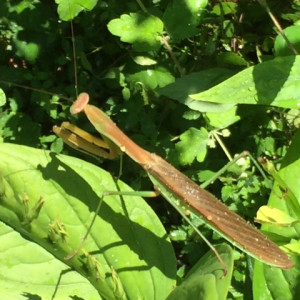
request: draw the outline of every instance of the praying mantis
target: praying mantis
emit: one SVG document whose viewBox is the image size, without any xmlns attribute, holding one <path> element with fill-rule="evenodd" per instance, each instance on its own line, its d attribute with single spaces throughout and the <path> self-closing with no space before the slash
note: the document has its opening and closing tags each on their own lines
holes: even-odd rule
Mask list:
<svg viewBox="0 0 300 300">
<path fill-rule="evenodd" d="M 55 127 L 54 131 L 69 145 L 81 148 L 85 152 L 91 153 L 95 156 L 102 156 L 109 159 L 119 154 L 125 153 L 144 168 L 157 191 L 165 198 L 185 217 L 184 211 L 194 211 L 197 215 L 201 214 L 206 223 L 221 235 L 236 246 L 250 255 L 270 265 L 286 269 L 291 268 L 293 264 L 286 254 L 259 232 L 252 227 L 240 217 L 229 210 L 211 194 L 201 188 L 172 166 L 160 157 L 152 153 L 146 151 L 134 143 L 118 129 L 114 123 L 99 109 L 87 103 L 87 94 L 82 94 L 72 106 L 72 112 L 75 114 L 83 111 L 98 131 L 106 137 L 106 142 L 93 138 L 77 128 L 66 124 L 60 128 Z M 108 153 L 100 148 L 108 148 Z M 79 144 L 76 143 L 80 140 Z"/>
<path fill-rule="evenodd" d="M 203 189 L 159 156 L 154 153 L 150 153 L 139 146 L 121 131 L 112 120 L 105 115 L 99 108 L 89 104 L 89 95 L 86 93 L 81 93 L 71 108 L 71 113 L 76 114 L 83 112 L 99 133 L 104 137 L 105 142 L 96 142 L 91 145 L 91 136 L 80 130 L 75 126 L 64 122 L 61 127 L 54 126 L 54 132 L 64 140 L 68 144 L 76 148 L 83 148 L 83 151 L 96 155 L 104 156 L 108 158 L 112 158 L 114 153 L 125 153 L 143 168 L 152 182 L 156 191 L 161 194 L 186 220 L 185 213 L 187 210 L 201 216 L 208 226 L 241 250 L 253 257 L 271 266 L 278 267 L 284 269 L 289 269 L 293 267 L 293 263 L 290 259 L 280 248 L 242 218 L 230 210 L 210 193 Z M 97 146 L 108 148 L 112 147 L 112 151 L 108 153 L 101 149 Z"/>
</svg>

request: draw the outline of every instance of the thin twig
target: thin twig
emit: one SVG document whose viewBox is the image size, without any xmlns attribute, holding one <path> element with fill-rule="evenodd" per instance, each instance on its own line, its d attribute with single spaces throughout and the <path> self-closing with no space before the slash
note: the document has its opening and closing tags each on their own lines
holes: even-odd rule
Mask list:
<svg viewBox="0 0 300 300">
<path fill-rule="evenodd" d="M 266 9 L 266 11 L 269 15 L 274 24 L 286 42 L 291 51 L 296 55 L 299 55 L 298 51 L 296 50 L 285 34 L 280 24 L 276 18 L 271 11 L 266 1 L 264 0 L 257 0 L 260 4 L 260 5 Z"/>
<path fill-rule="evenodd" d="M 171 57 L 181 76 L 183 76 L 184 75 L 184 71 L 180 65 L 177 59 L 172 50 L 172 49 L 165 36 L 163 36 L 162 39 L 163 44 L 166 46 L 167 50 L 169 53 Z"/>
<path fill-rule="evenodd" d="M 74 32 L 73 23 L 71 19 L 70 24 L 71 28 L 71 32 L 72 38 L 71 37 L 72 42 L 73 56 L 74 76 L 74 81 L 75 87 L 76 99 L 78 96 L 78 84 L 77 69 L 77 65 L 76 52 L 75 41 Z"/>
</svg>

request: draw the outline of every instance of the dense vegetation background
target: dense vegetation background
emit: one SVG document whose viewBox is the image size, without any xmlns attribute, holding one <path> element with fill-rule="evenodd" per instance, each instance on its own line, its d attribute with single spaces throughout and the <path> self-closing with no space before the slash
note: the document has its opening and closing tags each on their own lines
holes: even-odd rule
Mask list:
<svg viewBox="0 0 300 300">
<path fill-rule="evenodd" d="M 52 133 L 52 126 L 68 120 L 95 135 L 95 130 L 84 116 L 74 117 L 69 113 L 70 101 L 76 98 L 76 90 L 89 92 L 92 103 L 107 113 L 125 133 L 145 149 L 159 154 L 199 184 L 209 179 L 238 154 L 246 150 L 256 157 L 265 156 L 274 161 L 276 168 L 287 166 L 286 155 L 291 147 L 294 151 L 289 161 L 297 162 L 299 157 L 293 147 L 298 144 L 299 112 L 299 83 L 300 63 L 297 54 L 300 50 L 299 1 L 268 0 L 268 7 L 264 1 L 195 1 L 191 0 L 151 1 L 74 1 L 6 1 L 0 2 L 0 51 L 1 107 L 0 130 L 2 142 L 23 145 L 79 157 L 97 165 L 116 176 L 119 169 L 119 161 L 98 161 L 68 147 Z M 207 189 L 246 219 L 252 222 L 260 206 L 267 204 L 272 188 L 272 177 L 259 171 L 249 158 L 245 157 L 225 171 Z M 147 200 L 162 221 L 174 245 L 177 262 L 177 277 L 179 283 L 208 248 L 167 202 L 161 200 Z M 260 299 L 263 294 L 261 287 L 254 287 L 253 261 L 237 250 L 234 254 L 235 265 L 228 298 Z M 136 190 L 151 190 L 152 186 L 143 170 L 129 159 L 124 158 L 122 180 Z M 266 299 L 279 299 L 283 290 L 290 300 L 300 291 L 292 282 L 298 278 L 295 270 L 293 275 L 281 275 L 282 285 L 275 293 L 265 283 Z M 195 220 L 207 238 L 217 244 L 221 242 L 221 238 Z M 292 45 L 288 45 L 268 11 L 274 14 Z M 74 66 L 72 37 L 70 25 L 73 18 L 76 65 Z M 298 174 L 287 170 L 296 181 Z M 296 239 L 297 235 L 289 233 L 287 237 Z M 75 70 L 78 77 L 75 89 Z M 218 298 L 226 297 L 227 290 Z M 7 218 L 0 219 L 7 224 Z M 39 293 L 32 288 L 32 294 Z M 256 276 L 257 284 L 261 279 Z"/>
</svg>

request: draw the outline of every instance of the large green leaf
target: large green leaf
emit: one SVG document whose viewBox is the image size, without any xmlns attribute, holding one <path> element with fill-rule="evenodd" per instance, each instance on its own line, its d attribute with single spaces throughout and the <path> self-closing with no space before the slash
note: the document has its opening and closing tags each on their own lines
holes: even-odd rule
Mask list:
<svg viewBox="0 0 300 300">
<path fill-rule="evenodd" d="M 286 36 L 295 49 L 299 52 L 300 48 L 300 29 L 299 25 L 294 25 L 288 27 L 284 29 L 284 32 Z M 293 53 L 286 41 L 282 35 L 283 34 L 278 34 L 278 35 L 275 40 L 274 47 L 276 57 L 277 56 L 285 56 L 292 55 Z"/>
<path fill-rule="evenodd" d="M 231 248 L 228 244 L 222 244 L 215 247 L 227 268 L 227 273 L 224 278 L 223 267 L 213 251 L 211 250 L 200 259 L 187 275 L 184 281 L 169 295 L 168 300 L 177 299 L 190 299 L 213 300 L 223 300 L 227 299 L 227 295 L 230 285 L 233 269 L 233 252 Z"/>
<path fill-rule="evenodd" d="M 17 232 L 0 221 L 0 256 L 1 274 L 0 287 L 2 299 L 11 299 L 15 300 L 20 299 L 31 299 L 30 296 L 37 295 L 44 299 L 51 299 L 55 295 L 54 299 L 58 300 L 69 299 L 73 296 L 84 299 L 101 299 L 96 289 L 90 283 L 90 282 L 77 272 L 73 270 L 66 264 L 55 257 L 41 246 L 30 241 L 23 237 Z"/>
<path fill-rule="evenodd" d="M 293 260 L 295 265 L 293 269 L 289 270 L 282 270 L 268 267 L 257 261 L 255 263 L 253 282 L 253 287 L 254 299 L 295 299 L 296 296 L 300 294 L 300 288 L 298 283 L 300 274 L 300 263 L 299 250 L 295 253 L 291 252 Z M 300 197 L 299 183 L 300 181 L 300 159 L 299 155 L 300 131 L 298 131 L 294 137 L 291 145 L 282 163 L 282 167 L 278 173 L 282 180 L 284 180 L 290 190 L 299 201 Z M 300 227 L 297 223 L 296 225 L 288 227 L 281 227 L 278 225 L 263 225 L 262 230 L 279 244 L 289 248 L 291 244 L 287 244 L 292 238 L 295 243 L 299 242 L 300 236 Z M 295 216 L 293 212 L 288 210 L 283 192 L 279 187 L 278 182 L 275 182 L 273 190 L 269 200 L 269 206 L 277 208 L 283 211 L 288 212 L 293 216 Z M 283 194 L 283 197 L 279 196 Z"/>
<path fill-rule="evenodd" d="M 102 195 L 103 191 L 130 190 L 122 181 L 116 182 L 107 172 L 93 165 L 78 159 L 18 145 L 0 144 L 0 168 L 2 173 L 0 185 L 1 205 L 0 220 L 13 228 L 15 233 L 5 228 L 1 237 L 5 242 L 1 243 L 1 271 L 10 268 L 9 279 L 10 293 L 14 293 L 16 300 L 24 291 L 49 299 L 57 287 L 59 293 L 65 292 L 65 300 L 76 287 L 71 284 L 78 280 L 78 286 L 88 284 L 83 277 L 88 278 L 91 284 L 84 299 L 91 299 L 94 293 L 93 285 L 105 299 L 164 299 L 170 292 L 175 283 L 176 264 L 173 250 L 162 225 L 154 213 L 142 198 L 134 196 L 109 196 L 105 197 L 99 214 L 84 246 L 86 256 L 83 251 L 67 262 L 64 257 L 78 247 Z M 76 274 L 63 278 L 68 264 Z M 71 288 L 60 287 L 59 276 L 61 271 L 63 283 Z M 19 284 L 20 278 L 24 281 L 27 288 Z M 18 233 L 27 239 L 23 241 Z M 21 250 L 17 245 L 24 245 Z M 36 272 L 31 273 L 33 266 Z M 8 251 L 11 256 L 7 256 Z"/>
<path fill-rule="evenodd" d="M 188 74 L 176 79 L 176 81 L 156 90 L 161 95 L 168 97 L 177 101 L 187 106 L 191 109 L 203 112 L 223 112 L 232 108 L 233 104 L 225 104 L 213 103 L 202 101 L 198 101 L 191 99 L 190 94 L 198 93 L 207 89 L 221 82 L 234 74 L 233 72 L 227 69 L 215 68 L 202 71 Z"/>
<path fill-rule="evenodd" d="M 198 26 L 202 18 L 204 10 L 208 2 L 207 0 L 201 0 L 197 1 L 191 0 L 174 0 L 169 3 L 167 8 L 164 14 L 163 19 L 168 32 L 172 39 L 179 41 L 197 34 L 199 30 Z"/>
<path fill-rule="evenodd" d="M 286 56 L 274 59 L 246 69 L 221 83 L 203 92 L 196 94 L 190 95 L 191 98 L 196 100 L 212 102 L 224 104 L 250 104 L 269 105 L 287 108 L 299 108 L 300 104 L 299 100 L 300 96 L 299 84 L 300 84 L 300 56 Z"/>
</svg>

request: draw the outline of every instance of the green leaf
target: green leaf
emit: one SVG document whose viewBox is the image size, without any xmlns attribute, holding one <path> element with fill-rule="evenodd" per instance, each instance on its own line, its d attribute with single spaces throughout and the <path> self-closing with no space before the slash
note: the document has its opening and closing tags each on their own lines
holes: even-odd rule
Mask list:
<svg viewBox="0 0 300 300">
<path fill-rule="evenodd" d="M 105 197 L 99 214 L 85 243 L 82 251 L 71 260 L 65 260 L 64 257 L 73 252 L 80 244 L 104 191 L 124 190 L 131 191 L 122 181 L 115 182 L 108 172 L 78 159 L 18 145 L 0 144 L 0 166 L 2 173 L 0 185 L 1 199 L 0 220 L 14 229 L 16 233 L 21 233 L 27 241 L 39 246 L 39 251 L 47 252 L 49 259 L 54 256 L 57 264 L 62 263 L 87 278 L 91 283 L 105 299 L 116 299 L 120 296 L 115 292 L 124 290 L 128 299 L 163 299 L 168 295 L 175 283 L 176 265 L 175 257 L 170 242 L 166 237 L 166 232 L 155 214 L 142 198 L 134 196 L 109 196 Z M 28 261 L 19 268 L 15 265 L 18 260 L 1 260 L 1 269 L 15 268 L 16 272 L 12 288 L 17 296 L 24 292 L 24 285 L 20 285 L 18 277 L 28 278 L 28 283 L 31 283 L 30 267 L 38 261 L 39 255 L 32 255 L 30 247 L 21 248 Z M 52 283 L 54 293 L 56 283 L 60 292 L 59 269 L 53 276 L 52 267 L 42 264 L 37 264 L 35 274 L 39 274 L 35 279 L 43 286 L 45 282 Z M 37 282 L 30 290 L 31 294 L 43 294 L 43 290 Z M 11 243 L 19 243 L 13 239 L 18 234 L 13 234 Z M 64 293 L 64 300 L 68 297 Z M 5 244 L 1 243 L 3 249 Z"/>
<path fill-rule="evenodd" d="M 299 241 L 293 240 L 292 239 L 290 243 L 285 245 L 285 248 L 292 253 L 300 255 L 300 241 L 298 240 Z M 298 219 L 297 222 L 299 221 Z"/>
<path fill-rule="evenodd" d="M 234 73 L 230 70 L 218 68 L 215 68 L 193 73 L 178 78 L 175 82 L 161 88 L 156 91 L 160 94 L 175 100 L 187 106 L 191 109 L 203 112 L 223 112 L 228 109 L 232 108 L 233 104 L 225 104 L 211 103 L 203 101 L 196 101 L 189 97 L 190 94 L 194 94 L 209 88 L 222 81 L 226 79 Z"/>
<path fill-rule="evenodd" d="M 256 217 L 256 221 L 258 221 L 263 224 L 265 223 L 268 224 L 268 223 L 275 224 L 279 226 L 290 226 L 294 223 L 298 222 L 299 221 L 295 218 L 287 214 L 276 208 L 272 208 L 268 206 L 261 206 L 257 213 Z"/>
<path fill-rule="evenodd" d="M 129 82 L 133 83 L 134 84 L 141 84 L 145 87 L 147 88 L 154 89 L 158 87 L 161 87 L 166 85 L 175 80 L 173 76 L 168 70 L 163 67 L 159 67 L 157 68 L 144 70 L 133 74 L 129 74 L 127 77 Z"/>
<path fill-rule="evenodd" d="M 223 267 L 212 250 L 211 250 L 199 260 L 195 266 L 191 269 L 182 283 L 169 295 L 168 300 L 179 299 L 191 299 L 212 300 L 214 299 L 219 300 L 223 300 L 227 299 L 227 295 L 230 285 L 233 269 L 233 255 L 231 247 L 226 244 L 222 244 L 215 247 L 223 260 L 227 268 L 227 274 L 223 279 Z"/>
<path fill-rule="evenodd" d="M 185 241 L 187 239 L 187 235 L 186 231 L 179 229 L 175 230 L 173 230 L 170 234 L 170 239 L 171 237 L 172 241 Z"/>
<path fill-rule="evenodd" d="M 200 162 L 204 161 L 207 151 L 207 144 L 209 136 L 207 130 L 203 127 L 199 130 L 195 128 L 190 128 L 186 131 L 180 136 L 181 141 L 176 144 L 176 152 L 180 154 L 178 159 L 180 164 L 185 165 L 190 164 L 196 159 Z"/>
<path fill-rule="evenodd" d="M 296 253 L 290 252 L 295 265 L 293 269 L 289 270 L 282 270 L 265 266 L 256 260 L 255 264 L 253 281 L 254 295 L 254 299 L 261 299 L 262 297 L 265 299 L 295 299 L 299 294 L 298 279 L 300 275 L 300 258 L 297 251 Z M 300 161 L 299 154 L 300 132 L 299 129 L 294 137 L 287 153 L 282 162 L 282 166 L 278 173 L 278 174 L 286 183 L 290 192 L 292 192 L 299 201 L 300 197 L 299 183 L 300 179 Z M 286 249 L 293 249 L 289 248 L 290 240 L 293 239 L 298 242 L 300 238 L 299 229 L 299 224 L 295 224 L 294 226 L 287 227 L 277 226 L 279 225 L 264 224 L 262 227 L 263 232 L 268 235 L 278 244 L 283 246 L 287 245 Z M 268 204 L 271 207 L 279 209 L 280 211 L 288 213 L 287 207 L 284 194 L 285 192 L 280 189 L 276 180 Z M 294 216 L 292 212 L 291 216 Z"/>
<path fill-rule="evenodd" d="M 290 289 L 292 287 L 288 284 L 294 283 L 287 281 L 293 279 L 289 276 L 287 276 L 287 272 L 279 269 L 269 268 L 271 272 L 269 272 L 261 262 L 255 261 L 255 270 L 253 280 L 253 299 L 256 300 L 262 299 L 269 300 L 282 299 L 289 300 L 296 299 L 297 293 L 293 295 Z"/>
<path fill-rule="evenodd" d="M 224 104 L 250 104 L 269 105 L 287 108 L 299 108 L 300 104 L 299 100 L 300 96 L 300 91 L 298 87 L 300 80 L 300 56 L 287 56 L 277 58 L 246 69 L 221 83 L 208 90 L 195 94 L 189 96 L 193 99 Z"/>
<path fill-rule="evenodd" d="M 89 281 L 77 272 L 69 268 L 64 262 L 57 259 L 48 251 L 39 245 L 24 238 L 17 232 L 0 221 L 0 257 L 2 277 L 0 282 L 1 296 L 4 299 L 24 299 L 33 294 L 40 299 L 52 299 L 57 286 L 58 289 L 54 299 L 66 299 L 72 296 L 84 299 L 101 299 L 96 289 L 91 285 Z M 58 280 L 61 275 L 61 281 Z"/>
<path fill-rule="evenodd" d="M 286 28 L 283 30 L 286 36 L 289 40 L 290 42 L 297 51 L 300 52 L 300 28 L 299 24 L 294 26 L 290 26 Z M 293 54 L 292 50 L 290 48 L 287 44 L 286 41 L 280 33 L 276 37 L 274 45 L 275 55 L 278 56 L 288 56 Z"/>
<path fill-rule="evenodd" d="M 238 7 L 237 3 L 231 2 L 221 2 L 221 3 L 214 5 L 212 12 L 213 13 L 219 16 L 222 16 L 230 14 L 235 14 Z"/>
<path fill-rule="evenodd" d="M 164 14 L 163 19 L 168 32 L 172 39 L 178 41 L 195 35 L 199 32 L 199 28 L 197 28 L 201 20 L 206 6 L 208 2 L 207 0 L 201 0 L 197 1 L 191 0 L 173 0 L 168 6 Z"/>
<path fill-rule="evenodd" d="M 68 21 L 73 19 L 82 11 L 86 9 L 87 10 L 92 10 L 95 6 L 97 4 L 98 0 L 55 0 L 55 1 L 58 5 L 58 12 L 60 19 L 64 21 Z"/>
<path fill-rule="evenodd" d="M 132 13 L 128 14 L 123 14 L 120 18 L 111 20 L 107 25 L 108 29 L 112 34 L 120 37 L 123 42 L 131 43 L 135 51 L 147 51 L 158 50 L 161 45 L 161 35 L 163 31 L 163 25 L 162 21 L 158 18 L 154 16 L 146 14 L 140 13 Z"/>
<path fill-rule="evenodd" d="M 0 107 L 4 106 L 6 103 L 6 96 L 3 90 L 0 88 Z"/>
<path fill-rule="evenodd" d="M 208 117 L 209 123 L 210 125 L 218 129 L 222 129 L 227 127 L 236 122 L 240 120 L 240 117 L 236 114 L 237 112 L 237 107 L 233 107 L 230 109 L 222 112 L 210 113 L 206 113 L 207 119 Z"/>
<path fill-rule="evenodd" d="M 50 148 L 51 150 L 51 152 L 57 153 L 61 153 L 63 149 L 64 145 L 64 143 L 62 139 L 60 138 L 56 138 L 54 142 L 52 143 Z"/>
<path fill-rule="evenodd" d="M 32 42 L 28 42 L 20 40 L 16 39 L 14 39 L 15 45 L 17 49 L 17 51 L 16 53 L 18 56 L 23 58 L 31 63 L 34 63 L 38 56 L 40 51 L 39 46 L 38 44 Z"/>
<path fill-rule="evenodd" d="M 225 52 L 218 55 L 217 60 L 219 66 L 230 67 L 234 66 L 247 67 L 249 64 L 246 60 L 236 53 L 232 52 Z"/>
<path fill-rule="evenodd" d="M 28 114 L 20 113 L 10 113 L 10 115 L 2 116 L 2 119 L 0 123 L 0 127 L 4 126 L 6 127 L 2 134 L 6 140 L 10 140 L 16 143 L 22 143 L 20 144 L 26 143 L 33 146 L 38 144 L 40 135 L 41 134 L 41 130 L 40 126 L 36 123 L 34 123 Z"/>
<path fill-rule="evenodd" d="M 149 57 L 145 56 L 136 56 L 132 58 L 134 59 L 132 60 L 134 60 L 136 64 L 144 66 L 153 65 L 157 64 L 157 61 Z"/>
<path fill-rule="evenodd" d="M 265 154 L 270 156 L 275 155 L 275 142 L 274 138 L 270 137 L 268 137 L 261 139 L 260 137 L 259 139 L 258 148 L 258 152 L 261 153 L 265 153 Z"/>
</svg>

